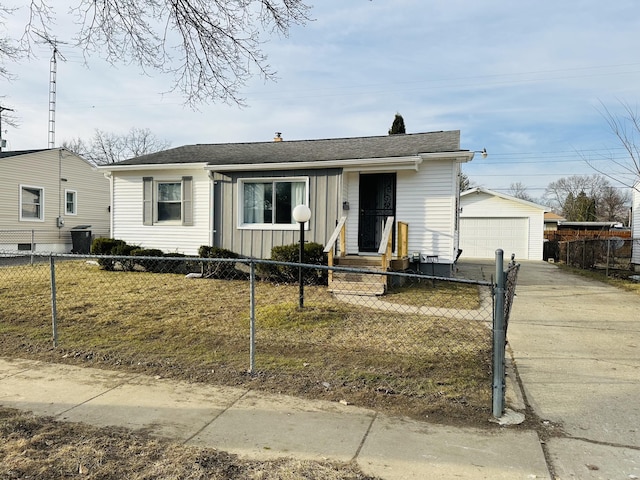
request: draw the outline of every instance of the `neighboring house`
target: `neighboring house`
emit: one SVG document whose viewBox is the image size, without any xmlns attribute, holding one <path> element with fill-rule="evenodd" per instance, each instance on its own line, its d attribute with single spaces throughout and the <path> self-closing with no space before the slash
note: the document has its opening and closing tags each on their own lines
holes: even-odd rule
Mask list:
<svg viewBox="0 0 640 480">
<path fill-rule="evenodd" d="M 1 250 L 32 250 L 42 252 L 69 253 L 72 249 L 71 229 L 78 226 L 88 226 L 84 234 L 90 230 L 94 236 L 109 236 L 109 183 L 104 174 L 82 158 L 63 148 L 52 149 L 0 152 L 0 246 Z"/>
<path fill-rule="evenodd" d="M 298 242 L 299 227 L 292 218 L 292 209 L 298 204 L 307 204 L 313 213 L 304 233 L 307 241 L 326 244 L 341 218 L 346 217 L 346 255 L 363 255 L 378 251 L 384 219 L 392 215 L 397 222 L 408 222 L 408 251 L 421 269 L 428 271 L 419 261 L 432 261 L 428 270 L 450 275 L 458 248 L 457 210 L 460 164 L 473 158 L 473 152 L 460 149 L 459 131 L 318 140 L 284 141 L 278 136 L 274 142 L 188 145 L 135 158 L 102 168 L 110 173 L 112 193 L 112 237 L 148 248 L 158 248 L 166 252 L 196 254 L 200 245 L 212 245 L 231 250 L 248 257 L 269 258 L 273 246 Z"/>
<path fill-rule="evenodd" d="M 635 271 L 640 271 L 640 182 L 637 182 L 632 190 L 632 208 L 631 231 L 631 236 L 634 240 L 632 246 L 632 258 L 631 262 Z"/>
<path fill-rule="evenodd" d="M 608 232 L 618 232 L 624 228 L 622 222 L 612 221 L 562 221 L 558 223 L 557 233 L 566 236 L 572 236 L 576 238 L 604 236 L 609 236 Z"/>
<path fill-rule="evenodd" d="M 461 207 L 460 220 L 460 247 L 462 251 L 461 258 L 494 258 L 496 249 L 503 249 L 505 260 L 514 254 L 517 260 L 543 260 L 543 244 L 544 214 L 546 207 L 508 195 L 489 190 L 481 187 L 476 187 L 461 193 L 460 203 Z"/>
<path fill-rule="evenodd" d="M 559 215 L 552 212 L 544 212 L 544 229 L 545 233 L 557 231 L 559 222 L 567 221 L 566 219 Z"/>
</svg>

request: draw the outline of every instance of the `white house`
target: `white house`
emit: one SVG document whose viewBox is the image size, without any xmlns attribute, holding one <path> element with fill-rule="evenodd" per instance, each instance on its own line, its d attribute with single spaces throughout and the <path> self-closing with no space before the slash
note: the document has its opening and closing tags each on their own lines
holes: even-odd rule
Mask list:
<svg viewBox="0 0 640 480">
<path fill-rule="evenodd" d="M 428 268 L 443 274 L 450 274 L 459 247 L 457 225 L 460 164 L 472 160 L 474 153 L 460 148 L 460 131 L 441 131 L 428 133 L 317 140 L 285 141 L 278 137 L 272 142 L 187 145 L 101 167 L 110 174 L 112 198 L 111 225 L 113 237 L 148 248 L 157 248 L 167 252 L 196 254 L 200 245 L 213 245 L 255 258 L 270 258 L 272 246 L 295 243 L 298 238 L 299 227 L 292 218 L 292 209 L 298 204 L 306 204 L 312 211 L 311 219 L 306 223 L 305 239 L 325 245 L 342 217 L 346 217 L 346 255 L 365 255 L 378 251 L 384 222 L 389 217 L 408 224 L 408 251 L 415 255 L 417 267 L 426 270 L 419 260 L 434 262 Z"/>
<path fill-rule="evenodd" d="M 631 262 L 635 271 L 640 271 L 640 182 L 637 182 L 632 190 L 632 208 L 631 231 L 633 241 L 632 248 L 632 257 Z"/>
<path fill-rule="evenodd" d="M 508 195 L 489 190 L 481 187 L 476 187 L 461 193 L 460 204 L 461 209 L 460 218 L 460 247 L 462 251 L 462 258 L 494 258 L 496 249 L 502 249 L 506 259 L 513 253 L 520 260 L 543 260 L 544 224 L 544 214 L 546 207 Z"/>
<path fill-rule="evenodd" d="M 68 253 L 73 249 L 72 232 L 78 226 L 88 227 L 83 232 L 88 235 L 90 230 L 93 236 L 110 236 L 109 183 L 102 172 L 81 157 L 63 148 L 0 152 L 0 250 L 32 250 L 42 252 Z"/>
</svg>

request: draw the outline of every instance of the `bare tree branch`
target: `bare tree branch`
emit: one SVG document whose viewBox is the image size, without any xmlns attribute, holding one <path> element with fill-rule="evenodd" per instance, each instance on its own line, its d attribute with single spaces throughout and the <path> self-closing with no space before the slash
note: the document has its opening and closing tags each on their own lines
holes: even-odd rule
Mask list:
<svg viewBox="0 0 640 480">
<path fill-rule="evenodd" d="M 516 183 L 511 183 L 509 190 L 509 194 L 513 197 L 532 202 L 535 200 L 530 196 L 527 190 L 527 188 L 523 183 L 519 182 L 514 182 Z"/>
<path fill-rule="evenodd" d="M 606 177 L 629 188 L 636 188 L 640 178 L 640 145 L 638 141 L 640 136 L 640 117 L 636 108 L 625 102 L 620 102 L 625 113 L 619 116 L 615 115 L 601 102 L 602 109 L 601 113 L 611 131 L 616 137 L 626 153 L 625 158 L 621 159 L 612 153 L 603 158 L 608 161 L 605 168 L 598 166 L 594 160 L 587 157 L 579 152 L 582 158 L 593 170 Z M 602 156 L 597 160 L 603 160 Z"/>
<path fill-rule="evenodd" d="M 548 205 L 552 207 L 555 212 L 569 217 L 573 217 L 576 206 L 580 210 L 585 205 L 577 205 L 573 203 L 578 199 L 587 199 L 594 202 L 597 219 L 603 221 L 626 221 L 630 200 L 629 191 L 613 187 L 603 175 L 593 174 L 595 175 L 576 175 L 562 178 L 548 185 L 544 194 L 544 199 Z"/>
<path fill-rule="evenodd" d="M 81 156 L 87 160 L 97 165 L 103 165 L 115 163 L 123 160 L 163 150 L 170 146 L 170 142 L 157 138 L 150 130 L 133 127 L 125 134 L 119 134 L 111 132 L 106 132 L 96 129 L 93 137 L 88 141 L 79 138 L 63 142 L 63 147 Z"/>
<path fill-rule="evenodd" d="M 168 91 L 178 91 L 183 95 L 187 104 L 194 108 L 199 104 L 220 101 L 232 104 L 244 104 L 240 92 L 250 77 L 257 76 L 270 80 L 275 80 L 275 72 L 269 65 L 262 47 L 265 34 L 287 35 L 292 26 L 305 24 L 309 19 L 310 7 L 301 0 L 74 0 L 71 12 L 79 29 L 73 33 L 73 43 L 84 52 L 86 62 L 90 54 L 97 53 L 111 63 L 136 64 L 143 72 L 167 74 L 172 80 Z M 55 31 L 56 13 L 51 0 L 31 0 L 29 4 L 29 18 L 22 40 L 22 52 L 31 55 L 33 43 L 42 38 L 50 42 L 58 38 Z M 7 73 L 4 67 L 6 60 L 12 56 L 10 39 L 0 39 L 0 76 Z M 0 12 L 11 14 L 10 10 L 0 7 Z"/>
</svg>

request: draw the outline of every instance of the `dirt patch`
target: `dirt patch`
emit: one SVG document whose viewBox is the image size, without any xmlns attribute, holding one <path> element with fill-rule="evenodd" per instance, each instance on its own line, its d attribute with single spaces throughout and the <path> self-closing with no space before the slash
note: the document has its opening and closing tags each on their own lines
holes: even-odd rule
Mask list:
<svg viewBox="0 0 640 480">
<path fill-rule="evenodd" d="M 111 480 L 129 479 L 133 480 L 158 478 L 175 479 L 244 479 L 267 480 L 301 479 L 316 480 L 374 480 L 375 477 L 364 475 L 356 465 L 331 462 L 303 461 L 291 459 L 281 459 L 273 461 L 255 461 L 243 460 L 234 455 L 212 449 L 205 449 L 185 446 L 119 428 L 99 428 L 75 423 L 59 422 L 47 417 L 37 417 L 10 409 L 0 408 L 0 478 L 9 480 L 34 478 L 41 479 L 73 478 Z"/>
<path fill-rule="evenodd" d="M 97 351 L 72 351 L 43 345 L 24 343 L 13 343 L 11 337 L 1 336 L 0 341 L 0 356 L 20 358 L 136 373 L 210 385 L 228 385 L 303 398 L 333 401 L 347 401 L 353 405 L 377 410 L 391 415 L 404 416 L 420 420 L 452 425 L 491 428 L 491 424 L 487 421 L 491 414 L 490 389 L 484 387 L 491 365 L 483 366 L 486 374 L 476 380 L 477 384 L 471 385 L 467 394 L 460 394 L 443 380 L 434 385 L 425 386 L 424 390 L 415 390 L 415 380 L 410 373 L 404 381 L 399 371 L 390 371 L 387 379 L 381 372 L 362 373 L 334 372 L 326 371 L 326 376 L 313 369 L 306 374 L 297 373 L 293 374 L 257 372 L 253 375 L 230 366 L 216 365 L 213 370 L 210 365 L 182 362 L 178 358 L 156 357 L 137 355 L 104 354 Z"/>
</svg>

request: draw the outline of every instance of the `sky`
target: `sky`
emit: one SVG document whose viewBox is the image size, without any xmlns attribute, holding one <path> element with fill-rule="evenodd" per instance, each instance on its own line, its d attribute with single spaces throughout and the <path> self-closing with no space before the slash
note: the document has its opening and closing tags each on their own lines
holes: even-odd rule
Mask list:
<svg viewBox="0 0 640 480">
<path fill-rule="evenodd" d="M 94 54 L 84 66 L 82 53 L 61 42 L 56 79 L 55 144 L 78 138 L 89 140 L 96 130 L 124 134 L 133 127 L 146 129 L 175 147 L 187 144 L 270 141 L 278 131 L 285 140 L 296 140 L 386 135 L 396 113 L 402 114 L 408 133 L 461 130 L 461 148 L 477 151 L 487 148 L 488 158 L 478 155 L 462 168 L 474 184 L 505 193 L 519 181 L 533 198 L 541 198 L 548 183 L 567 176 L 597 173 L 586 161 L 608 172 L 611 156 L 624 160 L 624 153 L 603 116 L 605 108 L 616 116 L 623 115 L 623 102 L 635 108 L 640 100 L 640 4 L 635 0 L 562 0 L 486 1 L 448 0 L 325 0 L 312 4 L 310 23 L 294 27 L 285 38 L 265 32 L 263 49 L 278 78 L 275 83 L 253 78 L 241 91 L 247 107 L 212 102 L 191 110 L 179 94 L 168 94 L 172 78 L 142 74 L 134 65 L 109 65 Z M 50 48 L 36 47 L 37 58 L 6 66 L 17 78 L 0 81 L 0 105 L 11 108 L 19 124 L 17 128 L 2 124 L 2 136 L 7 142 L 6 151 L 48 147 L 49 111 Z M 25 7 L 6 21 L 6 30 L 16 33 L 24 30 Z M 58 41 L 71 36 L 65 7 L 58 10 Z"/>
</svg>

